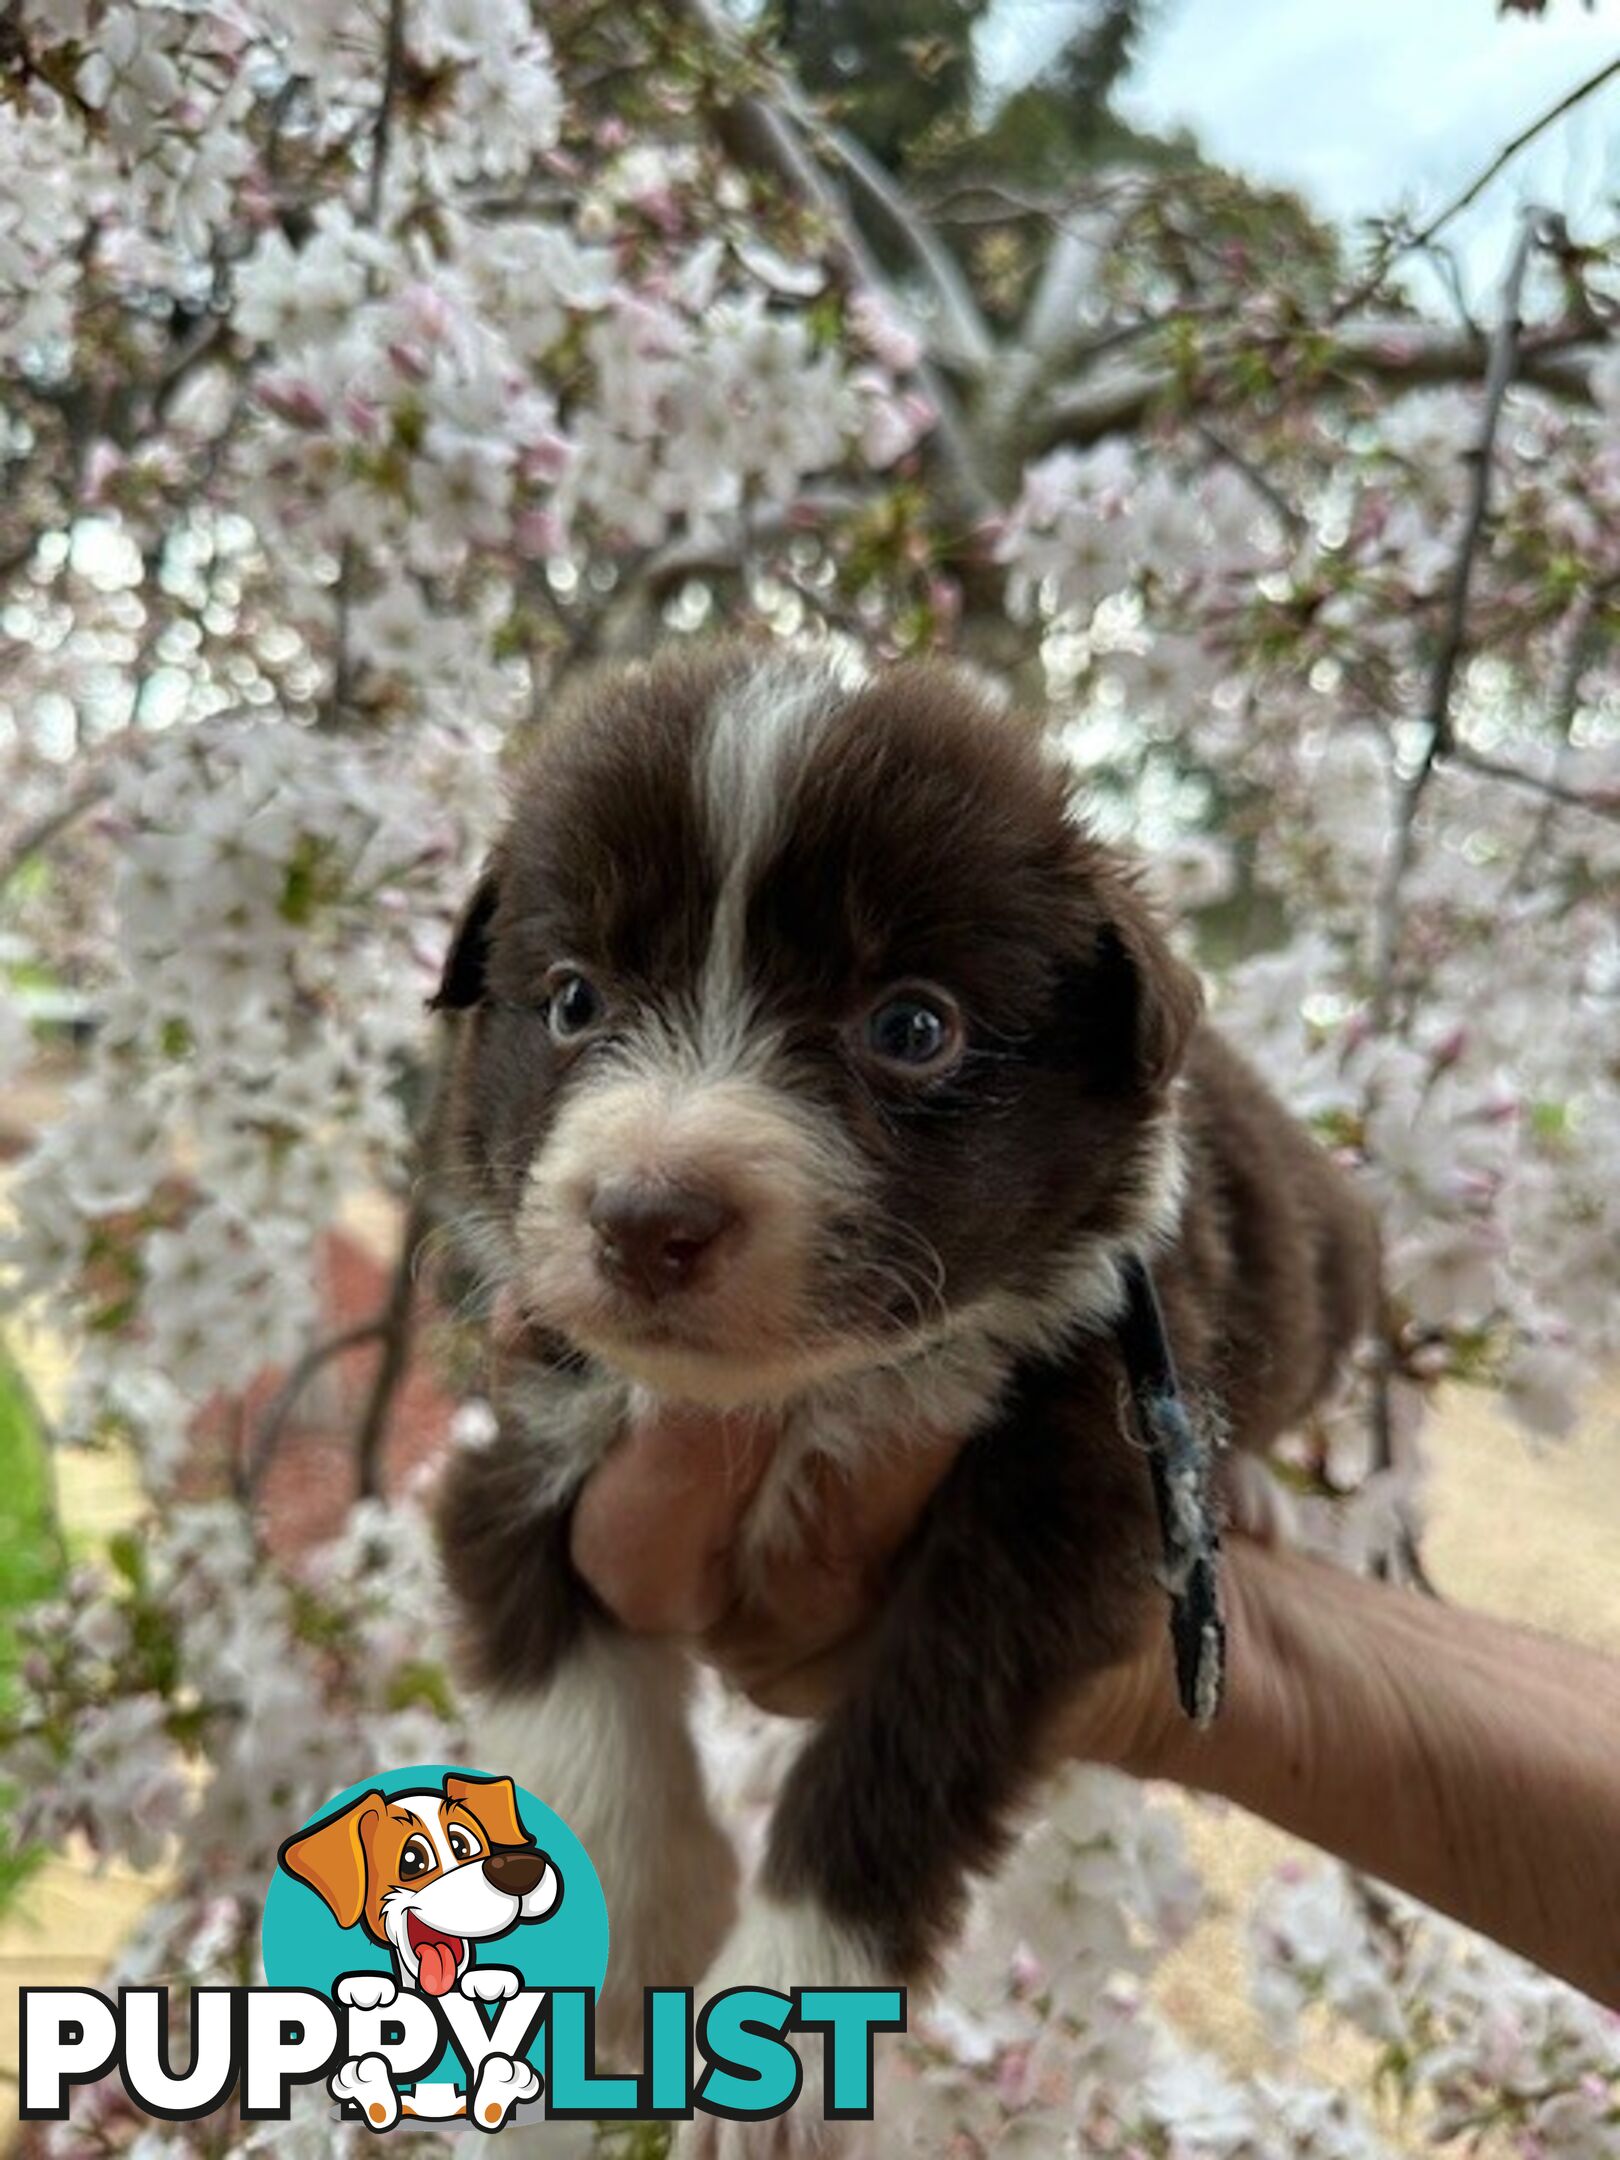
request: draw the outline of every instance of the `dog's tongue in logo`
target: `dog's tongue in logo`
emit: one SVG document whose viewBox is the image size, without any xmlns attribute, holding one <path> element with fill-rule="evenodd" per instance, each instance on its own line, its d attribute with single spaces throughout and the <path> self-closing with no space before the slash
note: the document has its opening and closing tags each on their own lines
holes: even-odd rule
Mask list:
<svg viewBox="0 0 1620 2160">
<path fill-rule="evenodd" d="M 409 1941 L 418 1958 L 418 1980 L 421 1991 L 432 1996 L 445 1995 L 454 1987 L 466 1947 L 462 1940 L 434 1928 L 412 1912 L 407 1921 Z"/>
</svg>

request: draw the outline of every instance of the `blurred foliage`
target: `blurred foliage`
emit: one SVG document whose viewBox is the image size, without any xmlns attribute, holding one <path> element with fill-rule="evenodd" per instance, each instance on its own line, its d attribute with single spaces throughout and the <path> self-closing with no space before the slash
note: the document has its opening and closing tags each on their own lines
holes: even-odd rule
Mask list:
<svg viewBox="0 0 1620 2160">
<path fill-rule="evenodd" d="M 0 1349 L 0 1722 L 14 1714 L 17 1698 L 15 1682 L 18 1648 L 11 1617 L 51 1595 L 60 1585 L 65 1565 L 55 1513 L 46 1447 L 38 1412 L 21 1376 Z M 0 1786 L 0 1910 L 8 1902 L 38 1859 L 35 1850 L 18 1848 L 11 1834 L 9 1792 Z"/>
</svg>

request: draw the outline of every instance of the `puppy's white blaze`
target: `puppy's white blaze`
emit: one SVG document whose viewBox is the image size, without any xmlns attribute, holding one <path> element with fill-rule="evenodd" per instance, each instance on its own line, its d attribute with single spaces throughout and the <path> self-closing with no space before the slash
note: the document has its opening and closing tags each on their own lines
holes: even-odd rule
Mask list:
<svg viewBox="0 0 1620 2160">
<path fill-rule="evenodd" d="M 794 1095 L 756 1079 L 733 1078 L 694 1083 L 646 1071 L 636 1062 L 615 1066 L 568 1100 L 530 1168 L 515 1225 L 515 1243 L 527 1302 L 535 1313 L 654 1385 L 666 1376 L 705 1398 L 728 1391 L 724 1369 L 737 1363 L 733 1397 L 804 1324 L 811 1260 L 826 1221 L 850 1196 L 855 1163 L 828 1117 Z M 681 1343 L 638 1351 L 635 1326 L 597 1268 L 588 1208 L 600 1182 L 621 1179 L 695 1185 L 720 1197 L 739 1218 L 710 1281 L 681 1294 Z"/>
<path fill-rule="evenodd" d="M 784 829 L 797 779 L 824 723 L 865 680 L 865 669 L 853 655 L 793 653 L 767 660 L 718 699 L 709 717 L 701 778 L 708 839 L 722 868 L 708 946 L 697 992 L 693 1046 L 703 1062 L 721 1071 L 744 1057 L 755 1014 L 747 985 L 745 941 L 748 899 L 753 882 Z"/>
<path fill-rule="evenodd" d="M 592 1631 L 571 1649 L 544 1690 L 484 1698 L 471 1712 L 479 1759 L 510 1775 L 557 1811 L 580 1838 L 600 1877 L 611 1921 L 611 1965 L 598 2013 L 598 2041 L 621 2060 L 639 2060 L 642 1990 L 649 1985 L 692 1985 L 706 1966 L 734 1910 L 736 1863 L 730 1843 L 713 1816 L 686 1710 L 693 1670 L 685 1653 L 669 1643 Z"/>
</svg>

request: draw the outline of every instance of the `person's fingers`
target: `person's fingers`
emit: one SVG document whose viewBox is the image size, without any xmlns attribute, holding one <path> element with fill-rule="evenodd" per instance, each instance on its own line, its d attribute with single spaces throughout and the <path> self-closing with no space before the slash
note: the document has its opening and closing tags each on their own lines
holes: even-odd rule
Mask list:
<svg viewBox="0 0 1620 2160">
<path fill-rule="evenodd" d="M 739 1625 L 752 1613 L 803 1654 L 843 1637 L 868 1616 L 882 1594 L 895 1558 L 960 1450 L 957 1439 L 924 1436 L 896 1442 L 852 1473 L 824 1457 L 813 1466 L 798 1507 L 795 1529 L 760 1580 L 740 1583 Z"/>
<path fill-rule="evenodd" d="M 739 1525 L 767 1469 L 780 1429 L 752 1417 L 668 1412 L 637 1421 L 587 1481 L 576 1506 L 571 1529 L 571 1558 L 585 1581 L 624 1625 L 638 1632 L 699 1635 L 721 1618 L 734 1599 L 732 1561 Z"/>
<path fill-rule="evenodd" d="M 570 1530 L 572 1558 L 587 1583 L 624 1625 L 638 1632 L 699 1636 L 706 1657 L 761 1707 L 781 1715 L 808 1716 L 823 1713 L 850 1683 L 902 1548 L 959 1451 L 956 1440 L 931 1435 L 895 1443 L 852 1476 L 827 1459 L 813 1465 L 767 1569 L 739 1565 L 740 1531 L 784 1434 L 778 1421 L 748 1414 L 666 1413 L 638 1421 L 586 1482 Z M 1154 1598 L 1144 1603 L 1139 1647 L 1115 1666 L 1080 1683 L 1048 1731 L 1051 1754 L 1136 1767 L 1152 1755 L 1153 1737 L 1176 1712 L 1163 1610 Z"/>
<path fill-rule="evenodd" d="M 765 1571 L 739 1582 L 736 1599 L 704 1634 L 704 1654 L 761 1707 L 783 1714 L 808 1715 L 825 1709 L 845 1685 L 867 1624 L 883 1602 L 897 1557 L 960 1449 L 957 1439 L 927 1436 L 899 1443 L 863 1467 L 857 1480 L 831 1462 L 819 1463 L 810 1478 L 794 1533 Z"/>
<path fill-rule="evenodd" d="M 795 1670 L 859 1627 L 877 1601 L 892 1561 L 957 1452 L 957 1443 L 928 1437 L 896 1442 L 851 1477 L 827 1460 L 810 1466 L 792 1510 L 767 1540 L 768 1566 L 753 1569 L 738 1557 L 742 1528 L 783 1432 L 769 1417 L 670 1412 L 637 1421 L 588 1480 L 577 1505 L 571 1532 L 571 1554 L 583 1578 L 624 1625 L 643 1632 L 703 1635 L 715 1661 L 752 1691 L 765 1692 L 776 1668 Z"/>
</svg>

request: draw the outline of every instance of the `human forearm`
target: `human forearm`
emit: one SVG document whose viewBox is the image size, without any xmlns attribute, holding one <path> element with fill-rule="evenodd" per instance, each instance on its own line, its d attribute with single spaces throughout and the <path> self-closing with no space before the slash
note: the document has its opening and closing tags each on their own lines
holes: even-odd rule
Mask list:
<svg viewBox="0 0 1620 2160">
<path fill-rule="evenodd" d="M 1233 1541 L 1227 1571 L 1232 1641 L 1228 1706 L 1211 1731 L 1198 1734 L 1170 1715 L 1139 1720 L 1139 1736 L 1120 1750 L 1129 1768 L 1221 1794 L 1516 1950 L 1600 1999 L 1620 2005 L 1620 1667 L 1588 1651 L 1348 1575 L 1318 1562 Z"/>
</svg>

